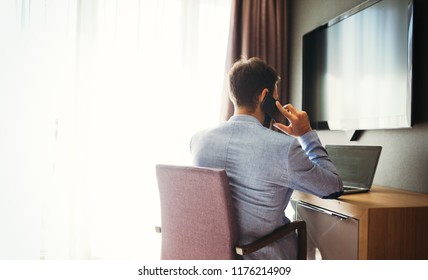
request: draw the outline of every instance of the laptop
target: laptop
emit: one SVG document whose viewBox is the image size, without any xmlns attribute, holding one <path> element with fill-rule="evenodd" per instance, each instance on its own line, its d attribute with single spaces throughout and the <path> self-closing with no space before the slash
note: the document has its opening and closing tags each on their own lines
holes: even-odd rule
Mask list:
<svg viewBox="0 0 428 280">
<path fill-rule="evenodd" d="M 362 146 L 340 145 L 326 145 L 326 149 L 329 155 L 329 157 L 336 167 L 343 182 L 344 186 L 344 194 L 368 192 L 371 188 L 380 156 L 382 148 L 381 146 Z"/>
</svg>

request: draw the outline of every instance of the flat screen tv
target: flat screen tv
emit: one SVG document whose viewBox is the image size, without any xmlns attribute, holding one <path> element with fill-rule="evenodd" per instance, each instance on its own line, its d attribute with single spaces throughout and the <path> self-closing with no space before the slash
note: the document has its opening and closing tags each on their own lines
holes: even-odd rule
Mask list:
<svg viewBox="0 0 428 280">
<path fill-rule="evenodd" d="M 364 2 L 360 5 L 309 32 L 303 36 L 303 46 L 302 107 L 307 113 L 315 129 L 348 130 L 389 129 L 411 127 L 412 65 L 413 19 L 413 0 L 377 0 Z"/>
</svg>

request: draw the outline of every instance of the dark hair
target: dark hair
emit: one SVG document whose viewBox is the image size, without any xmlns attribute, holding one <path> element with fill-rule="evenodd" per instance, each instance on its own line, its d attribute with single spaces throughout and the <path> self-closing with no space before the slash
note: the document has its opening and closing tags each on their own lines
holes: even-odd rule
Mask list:
<svg viewBox="0 0 428 280">
<path fill-rule="evenodd" d="M 258 103 L 258 99 L 263 89 L 267 88 L 272 95 L 276 84 L 280 79 L 275 69 L 271 67 L 264 61 L 256 57 L 248 59 L 242 58 L 236 62 L 233 65 L 229 72 L 229 85 L 230 97 L 237 106 L 243 106 L 255 110 Z"/>
</svg>

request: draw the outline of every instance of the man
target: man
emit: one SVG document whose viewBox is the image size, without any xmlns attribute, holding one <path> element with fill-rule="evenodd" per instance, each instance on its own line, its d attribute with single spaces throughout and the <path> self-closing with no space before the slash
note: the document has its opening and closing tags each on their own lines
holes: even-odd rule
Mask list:
<svg viewBox="0 0 428 280">
<path fill-rule="evenodd" d="M 242 59 L 234 64 L 229 73 L 229 81 L 230 97 L 234 105 L 234 115 L 228 121 L 216 127 L 195 134 L 191 142 L 191 150 L 194 164 L 198 166 L 226 169 L 230 182 L 230 186 L 238 223 L 239 244 L 247 244 L 285 224 L 291 222 L 284 213 L 294 189 L 326 198 L 332 198 L 341 195 L 343 184 L 319 139 L 316 132 L 312 130 L 306 112 L 296 110 L 291 104 L 282 107 L 277 100 L 276 104 L 281 113 L 290 121 L 289 125 L 274 123 L 274 126 L 286 134 L 277 132 L 263 126 L 267 117 L 261 106 L 262 100 L 268 92 L 273 92 L 274 99 L 278 97 L 277 89 L 278 75 L 274 69 L 258 58 L 252 58 L 248 60 Z M 245 257 L 247 259 L 297 259 L 297 237 L 292 234 L 271 245 Z"/>
</svg>

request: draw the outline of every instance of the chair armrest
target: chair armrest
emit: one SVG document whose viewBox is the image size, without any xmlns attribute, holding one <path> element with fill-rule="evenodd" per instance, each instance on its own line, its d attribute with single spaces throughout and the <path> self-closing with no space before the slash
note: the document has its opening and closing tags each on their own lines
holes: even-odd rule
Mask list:
<svg viewBox="0 0 428 280">
<path fill-rule="evenodd" d="M 242 256 L 256 251 L 272 243 L 273 242 L 278 240 L 296 230 L 298 231 L 298 259 L 306 259 L 306 225 L 305 221 L 294 221 L 286 225 L 282 226 L 275 230 L 271 233 L 249 244 L 234 247 L 237 254 Z"/>
</svg>

